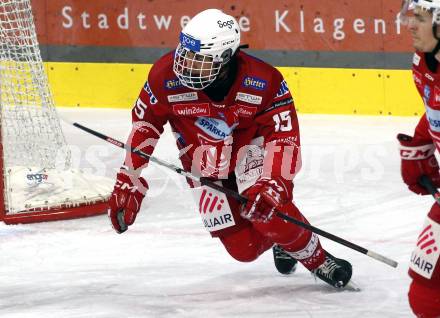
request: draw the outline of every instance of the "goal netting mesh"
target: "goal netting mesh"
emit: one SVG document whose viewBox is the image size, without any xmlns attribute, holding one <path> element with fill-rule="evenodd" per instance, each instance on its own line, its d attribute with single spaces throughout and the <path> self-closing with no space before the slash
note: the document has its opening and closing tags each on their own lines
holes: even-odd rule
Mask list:
<svg viewBox="0 0 440 318">
<path fill-rule="evenodd" d="M 65 139 L 49 87 L 48 80 L 42 60 L 37 38 L 30 0 L 1 0 L 0 5 L 0 102 L 1 110 L 0 115 L 2 156 L 4 205 L 7 215 L 39 210 L 47 211 L 53 208 L 57 209 L 82 205 L 88 205 L 105 200 L 109 192 L 109 182 L 99 182 L 96 177 L 88 178 L 77 169 L 71 168 L 71 154 Z"/>
</svg>

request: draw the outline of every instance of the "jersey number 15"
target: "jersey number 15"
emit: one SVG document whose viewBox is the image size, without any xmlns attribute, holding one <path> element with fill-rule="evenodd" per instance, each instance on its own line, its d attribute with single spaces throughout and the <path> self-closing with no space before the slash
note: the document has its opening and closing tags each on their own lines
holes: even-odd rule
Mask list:
<svg viewBox="0 0 440 318">
<path fill-rule="evenodd" d="M 292 129 L 292 123 L 290 113 L 290 111 L 284 111 L 275 115 L 274 114 L 273 119 L 275 123 L 275 131 L 278 132 L 284 132 L 291 131 Z"/>
</svg>

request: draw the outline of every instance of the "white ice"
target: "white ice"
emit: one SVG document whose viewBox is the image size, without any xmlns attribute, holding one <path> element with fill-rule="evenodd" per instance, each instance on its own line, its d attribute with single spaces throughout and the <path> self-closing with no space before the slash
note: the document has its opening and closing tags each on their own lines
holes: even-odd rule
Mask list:
<svg viewBox="0 0 440 318">
<path fill-rule="evenodd" d="M 286 277 L 276 273 L 270 250 L 253 263 L 239 263 L 229 256 L 217 239 L 213 239 L 203 227 L 182 176 L 151 164 L 145 174 L 150 183 L 150 192 L 135 223 L 126 233 L 119 235 L 112 230 L 106 215 L 83 219 L 13 226 L 0 225 L 0 318 L 37 317 L 53 318 L 70 317 L 298 317 L 412 317 L 407 301 L 408 279 L 407 270 L 412 248 L 433 200 L 430 196 L 422 197 L 411 194 L 401 182 L 396 137 L 397 132 L 412 133 L 419 118 L 300 115 L 303 162 L 302 172 L 297 176 L 294 194 L 297 205 L 314 225 L 398 261 L 400 266 L 396 269 L 323 238 L 324 247 L 338 257 L 345 258 L 353 264 L 355 281 L 363 288 L 361 292 L 337 291 L 314 278 L 301 266 L 294 275 Z M 94 173 L 113 178 L 124 156 L 124 151 L 64 123 L 63 129 L 76 154 L 76 164 Z M 60 109 L 61 115 L 124 141 L 130 129 L 130 110 Z M 177 153 L 172 135 L 167 128 L 155 152 L 156 156 L 177 164 Z"/>
</svg>

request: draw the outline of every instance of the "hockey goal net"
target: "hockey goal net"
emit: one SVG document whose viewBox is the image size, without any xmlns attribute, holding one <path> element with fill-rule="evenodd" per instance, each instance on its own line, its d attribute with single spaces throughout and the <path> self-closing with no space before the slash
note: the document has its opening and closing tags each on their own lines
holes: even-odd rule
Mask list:
<svg viewBox="0 0 440 318">
<path fill-rule="evenodd" d="M 109 179 L 100 180 L 97 176 L 87 176 L 79 170 L 72 167 L 71 153 L 61 129 L 61 124 L 51 95 L 38 44 L 30 0 L 1 0 L 0 5 L 0 172 L 0 219 L 7 223 L 24 223 L 73 218 L 105 213 L 106 203 L 111 190 Z"/>
</svg>

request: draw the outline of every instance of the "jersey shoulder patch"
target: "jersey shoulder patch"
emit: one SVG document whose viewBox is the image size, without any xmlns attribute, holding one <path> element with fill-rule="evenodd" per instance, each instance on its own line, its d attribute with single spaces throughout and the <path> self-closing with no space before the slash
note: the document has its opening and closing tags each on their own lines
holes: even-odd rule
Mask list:
<svg viewBox="0 0 440 318">
<path fill-rule="evenodd" d="M 421 56 L 416 52 L 415 54 L 414 52 L 413 60 L 413 64 L 417 66 L 419 66 L 421 60 Z"/>
</svg>

